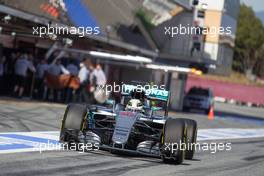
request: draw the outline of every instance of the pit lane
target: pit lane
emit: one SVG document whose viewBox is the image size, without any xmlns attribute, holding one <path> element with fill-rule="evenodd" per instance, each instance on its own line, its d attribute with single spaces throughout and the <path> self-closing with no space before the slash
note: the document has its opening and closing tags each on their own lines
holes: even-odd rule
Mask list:
<svg viewBox="0 0 264 176">
<path fill-rule="evenodd" d="M 264 152 L 264 137 L 248 137 L 250 138 L 228 139 L 219 139 L 218 142 L 232 142 L 232 151 L 220 151 L 214 154 L 207 151 L 199 151 L 195 156 L 193 161 L 185 161 L 184 164 L 177 166 L 173 165 L 163 164 L 160 159 L 126 156 L 116 156 L 104 151 L 100 151 L 89 153 L 80 153 L 72 151 L 45 151 L 41 153 L 37 152 L 25 152 L 1 154 L 0 165 L 0 175 L 97 175 L 181 175 L 213 175 L 217 176 L 224 175 L 256 175 L 263 176 Z M 5 133 L 26 132 L 24 133 L 40 131 L 44 132 L 51 131 L 55 132 L 59 130 L 60 122 L 61 117 L 64 111 L 65 105 L 34 102 L 19 100 L 2 99 L 0 102 L 0 134 Z M 199 129 L 206 130 L 236 129 L 241 131 L 249 129 L 260 130 L 264 129 L 263 124 L 257 122 L 251 123 L 245 123 L 242 119 L 253 117 L 259 119 L 263 118 L 264 110 L 256 108 L 240 107 L 232 105 L 220 104 L 216 104 L 216 117 L 214 121 L 208 121 L 206 115 L 194 113 L 169 113 L 174 117 L 186 117 L 197 120 Z M 225 118 L 228 114 L 236 117 L 235 119 Z M 214 143 L 217 140 L 209 140 Z"/>
</svg>

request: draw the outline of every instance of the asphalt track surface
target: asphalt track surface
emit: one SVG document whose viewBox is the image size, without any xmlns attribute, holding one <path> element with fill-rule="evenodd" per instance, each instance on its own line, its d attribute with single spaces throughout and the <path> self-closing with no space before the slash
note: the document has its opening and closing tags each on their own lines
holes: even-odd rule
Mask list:
<svg viewBox="0 0 264 176">
<path fill-rule="evenodd" d="M 114 175 L 142 175 L 146 176 L 171 175 L 183 176 L 187 175 L 202 176 L 224 176 L 228 175 L 251 176 L 264 176 L 264 138 L 249 138 L 247 139 L 219 140 L 216 142 L 232 142 L 232 151 L 219 151 L 213 154 L 209 151 L 198 151 L 195 155 L 194 160 L 190 161 L 186 160 L 182 165 L 163 164 L 160 159 L 152 158 L 119 155 L 115 155 L 102 151 L 81 153 L 74 151 L 46 151 L 41 153 L 37 152 L 28 152 L 5 154 L 0 154 L 0 175 L 89 175 L 103 176 Z M 65 105 L 53 104 L 2 99 L 0 102 L 0 132 L 18 132 L 41 131 L 58 131 L 61 117 L 64 111 Z M 264 119 L 264 109 L 241 107 L 223 104 L 216 104 L 216 119 L 213 121 L 208 121 L 206 116 L 201 113 L 169 113 L 174 117 L 187 117 L 197 120 L 199 129 L 226 128 L 253 129 L 264 129 L 261 119 Z M 213 143 L 217 141 L 208 141 Z"/>
</svg>

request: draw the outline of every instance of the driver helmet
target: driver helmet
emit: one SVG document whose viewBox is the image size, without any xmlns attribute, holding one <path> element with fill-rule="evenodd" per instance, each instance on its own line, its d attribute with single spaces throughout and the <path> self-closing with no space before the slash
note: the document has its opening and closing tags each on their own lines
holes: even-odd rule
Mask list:
<svg viewBox="0 0 264 176">
<path fill-rule="evenodd" d="M 138 99 L 133 99 L 129 100 L 129 101 L 126 106 L 126 110 L 133 111 L 143 111 L 143 103 Z"/>
</svg>

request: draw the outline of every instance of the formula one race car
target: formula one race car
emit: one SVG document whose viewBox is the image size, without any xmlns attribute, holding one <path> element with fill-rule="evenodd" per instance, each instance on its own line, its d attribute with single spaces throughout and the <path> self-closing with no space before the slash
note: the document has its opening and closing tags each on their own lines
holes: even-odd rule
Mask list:
<svg viewBox="0 0 264 176">
<path fill-rule="evenodd" d="M 180 164 L 186 159 L 192 159 L 195 151 L 193 147 L 185 147 L 196 143 L 197 129 L 197 124 L 194 120 L 186 119 L 169 118 L 168 115 L 169 95 L 169 91 L 149 88 L 150 89 L 139 89 L 133 85 L 123 85 L 121 103 L 118 104 L 112 103 L 111 107 L 106 107 L 110 104 L 104 106 L 100 105 L 69 104 L 66 109 L 62 122 L 60 137 L 60 142 L 69 144 L 84 143 L 88 143 L 97 144 L 101 150 L 107 150 L 116 154 L 123 153 L 129 153 L 133 154 L 157 157 L 161 158 L 165 162 Z"/>
</svg>

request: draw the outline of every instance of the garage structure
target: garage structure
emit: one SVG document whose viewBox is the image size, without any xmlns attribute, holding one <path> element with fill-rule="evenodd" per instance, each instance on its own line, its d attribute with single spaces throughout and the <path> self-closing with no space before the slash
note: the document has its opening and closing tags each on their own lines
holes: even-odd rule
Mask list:
<svg viewBox="0 0 264 176">
<path fill-rule="evenodd" d="M 139 9 L 143 8 L 144 1 L 121 1 L 118 3 L 109 0 L 105 1 L 78 0 L 73 4 L 69 1 L 58 1 L 58 4 L 54 4 L 49 1 L 45 0 L 36 1 L 36 4 L 31 4 L 27 1 L 23 2 L 2 0 L 0 6 L 0 17 L 3 19 L 8 16 L 13 17 L 9 22 L 1 21 L 0 25 L 2 28 L 1 32 L 2 44 L 5 51 L 8 48 L 12 49 L 30 48 L 36 54 L 43 53 L 48 56 L 54 53 L 63 53 L 65 57 L 72 57 L 80 59 L 89 56 L 97 62 L 104 64 L 104 69 L 108 77 L 109 83 L 118 82 L 116 83 L 129 82 L 133 80 L 152 82 L 159 84 L 165 84 L 167 88 L 172 91 L 171 108 L 177 110 L 181 109 L 183 98 L 185 85 L 187 77 L 187 73 L 191 71 L 189 68 L 198 66 L 199 70 L 203 66 L 203 62 L 193 62 L 191 57 L 180 58 L 182 55 L 166 52 L 157 45 L 157 40 L 150 34 L 143 21 L 136 15 Z M 32 34 L 32 28 L 38 26 L 56 25 L 69 27 L 73 26 L 88 25 L 92 25 L 100 27 L 100 35 L 87 35 L 81 38 L 75 35 L 63 35 L 57 36 L 54 40 L 53 36 L 46 36 L 41 38 Z M 126 55 L 142 57 L 150 59 L 152 63 L 164 67 L 146 67 L 146 63 L 120 60 L 97 56 L 90 54 L 91 50 L 108 54 Z M 80 19 L 77 13 L 73 13 L 77 9 L 81 9 L 85 13 L 85 17 L 89 18 L 89 22 L 85 24 L 85 19 Z M 183 6 L 187 13 L 191 13 L 187 6 Z M 181 7 L 183 4 L 176 3 L 177 7 Z"/>
</svg>

